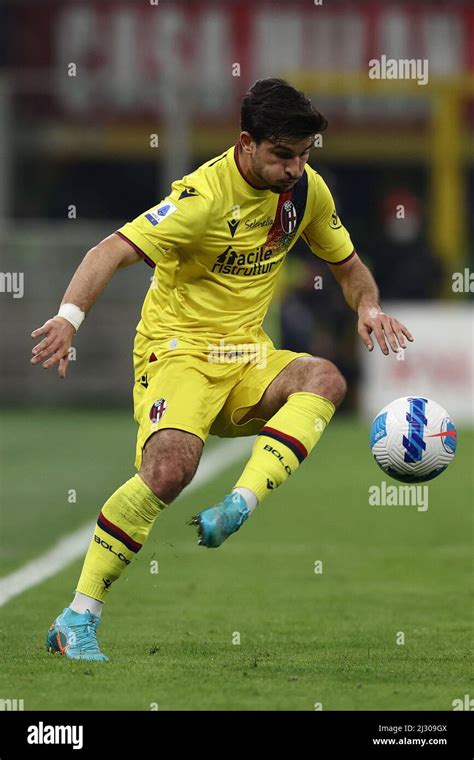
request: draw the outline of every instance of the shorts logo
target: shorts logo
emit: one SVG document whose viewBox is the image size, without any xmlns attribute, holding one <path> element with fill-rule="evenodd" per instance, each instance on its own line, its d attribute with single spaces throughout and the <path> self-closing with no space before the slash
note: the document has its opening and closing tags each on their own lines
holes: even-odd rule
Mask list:
<svg viewBox="0 0 474 760">
<path fill-rule="evenodd" d="M 166 402 L 164 398 L 161 398 L 155 401 L 150 411 L 150 419 L 153 423 L 157 423 L 160 421 L 166 410 L 167 406 Z"/>
<path fill-rule="evenodd" d="M 173 203 L 169 202 L 164 202 L 159 204 L 155 210 L 145 213 L 145 218 L 154 226 L 158 225 L 161 222 L 168 216 L 175 212 L 177 208 Z"/>
<path fill-rule="evenodd" d="M 281 211 L 281 226 L 284 232 L 287 234 L 291 233 L 296 228 L 297 222 L 297 215 L 295 207 L 291 200 L 287 200 L 283 205 Z"/>
</svg>

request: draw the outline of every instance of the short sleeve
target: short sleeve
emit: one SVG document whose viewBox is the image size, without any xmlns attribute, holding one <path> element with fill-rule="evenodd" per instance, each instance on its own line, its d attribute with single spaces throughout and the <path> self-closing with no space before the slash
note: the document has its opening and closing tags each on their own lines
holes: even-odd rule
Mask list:
<svg viewBox="0 0 474 760">
<path fill-rule="evenodd" d="M 349 259 L 354 254 L 354 247 L 348 232 L 343 225 L 337 214 L 333 198 L 329 189 L 322 177 L 314 172 L 315 188 L 314 212 L 313 217 L 303 231 L 302 236 L 309 246 L 312 252 L 320 258 L 332 264 L 339 264 Z"/>
<path fill-rule="evenodd" d="M 201 238 L 210 210 L 210 199 L 194 188 L 186 184 L 182 179 L 173 183 L 171 193 L 163 200 L 117 230 L 116 234 L 124 239 L 152 266 L 158 263 L 160 258 L 169 253 L 193 244 Z"/>
</svg>

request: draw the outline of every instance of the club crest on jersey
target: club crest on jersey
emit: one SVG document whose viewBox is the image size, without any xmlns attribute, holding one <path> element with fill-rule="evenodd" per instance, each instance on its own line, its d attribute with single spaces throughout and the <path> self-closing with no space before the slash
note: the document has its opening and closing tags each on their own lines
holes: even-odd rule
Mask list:
<svg viewBox="0 0 474 760">
<path fill-rule="evenodd" d="M 150 420 L 154 423 L 158 423 L 163 416 L 166 410 L 167 406 L 166 402 L 164 398 L 161 398 L 154 402 L 151 408 L 150 413 Z"/>
<path fill-rule="evenodd" d="M 177 210 L 177 206 L 170 202 L 164 202 L 159 204 L 156 209 L 150 211 L 145 214 L 145 218 L 154 226 L 158 225 L 162 221 Z"/>
<path fill-rule="evenodd" d="M 281 226 L 283 230 L 286 234 L 290 234 L 296 228 L 297 220 L 297 215 L 295 207 L 291 200 L 286 200 L 281 209 Z"/>
</svg>

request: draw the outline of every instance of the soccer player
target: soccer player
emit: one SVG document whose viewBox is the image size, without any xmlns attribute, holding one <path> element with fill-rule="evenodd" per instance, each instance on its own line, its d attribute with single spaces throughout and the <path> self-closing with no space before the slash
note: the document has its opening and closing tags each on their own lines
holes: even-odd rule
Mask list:
<svg viewBox="0 0 474 760">
<path fill-rule="evenodd" d="M 114 492 L 101 509 L 73 599 L 52 624 L 47 635 L 47 649 L 73 659 L 108 660 L 98 645 L 97 630 L 104 602 L 111 587 L 144 544 L 158 514 L 178 496 L 195 474 L 208 433 L 223 437 L 257 435 L 250 458 L 232 490 L 217 504 L 201 511 L 193 519 L 202 547 L 217 547 L 241 527 L 259 503 L 289 477 L 311 453 L 343 398 L 347 386 L 337 367 L 323 358 L 276 348 L 261 327 L 281 270 L 297 239 L 302 236 L 314 254 L 327 262 L 349 305 L 358 313 L 358 332 L 369 351 L 374 348 L 373 335 L 385 355 L 413 339 L 407 328 L 380 308 L 377 285 L 358 255 L 336 212 L 331 194 L 322 177 L 306 163 L 317 136 L 328 123 L 305 96 L 281 79 L 266 79 L 256 82 L 243 98 L 239 142 L 172 185 L 170 195 L 88 251 L 67 288 L 58 313 L 31 335 L 42 340 L 33 348 L 32 363 L 50 368 L 57 364 L 59 376 L 65 378 L 70 344 L 80 324 L 117 269 L 143 260 L 155 270 L 143 307 L 134 345 L 134 414 L 138 427 L 135 465 L 138 472 Z"/>
</svg>

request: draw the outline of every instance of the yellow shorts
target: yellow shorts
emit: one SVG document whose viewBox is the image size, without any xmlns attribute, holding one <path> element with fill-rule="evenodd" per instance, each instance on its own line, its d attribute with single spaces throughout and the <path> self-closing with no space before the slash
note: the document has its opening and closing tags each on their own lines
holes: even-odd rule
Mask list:
<svg viewBox="0 0 474 760">
<path fill-rule="evenodd" d="M 173 428 L 196 434 L 204 443 L 209 433 L 221 437 L 231 437 L 253 435 L 258 432 L 266 420 L 252 419 L 243 424 L 238 423 L 251 408 L 258 403 L 269 384 L 293 359 L 310 356 L 310 354 L 276 349 L 272 346 L 260 345 L 258 352 L 252 354 L 252 349 L 215 355 L 195 349 L 161 349 L 154 347 L 143 354 L 134 353 L 134 417 L 139 427 L 137 437 L 135 467 L 140 468 L 143 448 L 148 438 L 156 431 L 167 428 Z"/>
</svg>

